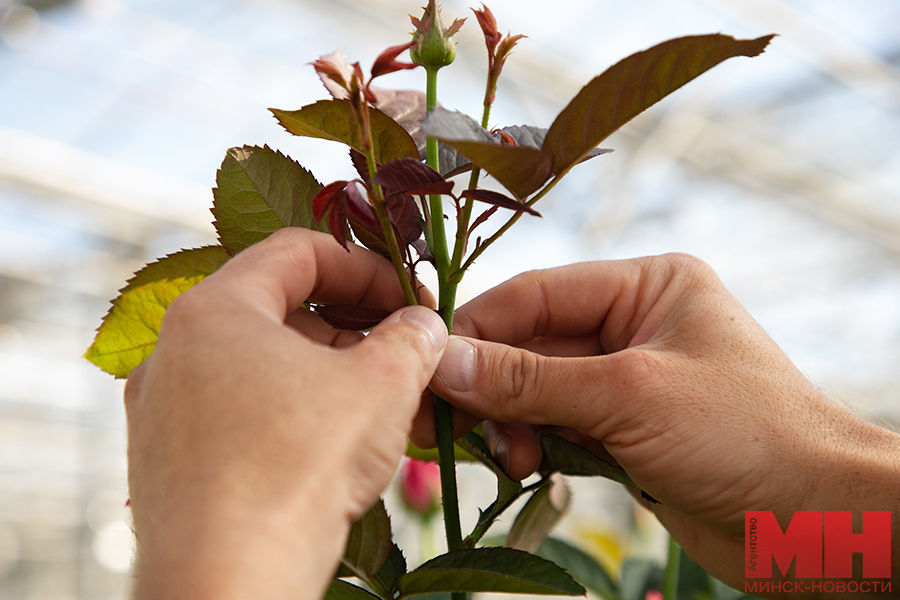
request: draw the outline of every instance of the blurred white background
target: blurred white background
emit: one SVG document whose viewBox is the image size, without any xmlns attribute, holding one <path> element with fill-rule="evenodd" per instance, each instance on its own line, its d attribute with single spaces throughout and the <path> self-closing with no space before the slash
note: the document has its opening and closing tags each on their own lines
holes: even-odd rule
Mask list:
<svg viewBox="0 0 900 600">
<path fill-rule="evenodd" d="M 110 300 L 134 270 L 165 253 L 216 241 L 209 212 L 216 170 L 230 146 L 267 143 L 303 163 L 324 183 L 352 172 L 342 146 L 292 138 L 271 117 L 266 108 L 296 109 L 325 95 L 308 61 L 339 48 L 366 67 L 383 48 L 408 40 L 408 13 L 421 13 L 414 0 L 0 0 L 0 600 L 124 598 L 133 543 L 127 526 L 122 385 L 81 359 Z M 875 421 L 900 423 L 900 73 L 900 4 L 893 0 L 560 0 L 491 0 L 501 30 L 528 34 L 509 60 L 492 117 L 492 126 L 526 123 L 545 127 L 585 82 L 622 57 L 671 37 L 716 31 L 748 38 L 779 32 L 765 55 L 728 61 L 647 112 L 603 144 L 617 151 L 581 166 L 540 205 L 544 219 L 524 219 L 474 266 L 464 283 L 465 299 L 525 269 L 682 250 L 706 259 L 803 371 L 834 398 Z M 441 104 L 479 116 L 486 60 L 480 31 L 472 17 L 457 37 L 459 58 L 441 77 Z M 637 520 L 612 487 L 582 494 L 572 522 L 583 531 L 616 531 Z M 422 88 L 423 73 L 414 70 L 382 79 L 382 85 Z M 472 16 L 465 1 L 446 1 L 445 18 Z M 491 499 L 463 485 L 470 513 Z"/>
</svg>

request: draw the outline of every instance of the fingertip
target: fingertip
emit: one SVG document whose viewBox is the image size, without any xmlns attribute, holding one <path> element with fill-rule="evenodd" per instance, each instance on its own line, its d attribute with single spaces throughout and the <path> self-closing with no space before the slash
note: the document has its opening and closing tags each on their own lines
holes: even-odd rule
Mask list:
<svg viewBox="0 0 900 600">
<path fill-rule="evenodd" d="M 373 329 L 361 343 L 349 349 L 350 355 L 356 355 L 361 363 L 387 377 L 410 377 L 409 382 L 415 381 L 418 393 L 422 392 L 431 378 L 445 347 L 448 335 L 446 327 L 437 313 L 421 306 L 408 306 L 394 312 Z"/>
<path fill-rule="evenodd" d="M 520 481 L 530 476 L 539 468 L 542 458 L 542 451 L 539 439 L 533 426 L 519 423 L 502 423 L 491 421 L 485 421 L 483 432 L 485 440 L 495 457 L 504 469 L 510 478 Z"/>
<path fill-rule="evenodd" d="M 454 335 L 449 338 L 441 361 L 435 373 L 435 377 L 446 388 L 455 392 L 468 392 L 474 383 L 476 366 L 476 350 L 474 345 L 470 342 Z"/>
<path fill-rule="evenodd" d="M 439 315 L 432 309 L 421 306 L 410 306 L 399 310 L 399 320 L 413 323 L 418 326 L 431 342 L 436 355 L 442 353 L 447 343 L 449 335 L 446 325 Z"/>
</svg>

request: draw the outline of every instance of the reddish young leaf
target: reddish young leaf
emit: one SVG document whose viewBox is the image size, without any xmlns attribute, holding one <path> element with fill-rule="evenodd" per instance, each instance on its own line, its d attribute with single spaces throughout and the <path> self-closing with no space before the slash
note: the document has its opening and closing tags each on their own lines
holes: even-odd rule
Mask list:
<svg viewBox="0 0 900 600">
<path fill-rule="evenodd" d="M 508 34 L 497 47 L 496 60 L 500 68 L 502 68 L 512 50 L 519 40 L 528 36 L 520 34 L 512 36 Z"/>
<path fill-rule="evenodd" d="M 484 35 L 487 48 L 490 56 L 494 56 L 494 50 L 501 39 L 502 35 L 497 28 L 496 20 L 493 14 L 488 7 L 482 4 L 482 10 L 476 9 L 472 9 L 475 14 Z"/>
<path fill-rule="evenodd" d="M 348 251 L 347 242 L 347 205 L 349 200 L 346 191 L 347 181 L 335 181 L 322 189 L 313 199 L 313 213 L 317 221 L 321 222 L 327 214 L 328 220 L 328 225 L 333 237 Z"/>
<path fill-rule="evenodd" d="M 338 51 L 331 54 L 321 56 L 311 63 L 322 82 L 334 98 L 346 98 L 348 93 L 349 86 L 348 82 L 352 74 L 352 70 L 342 52 Z"/>
<path fill-rule="evenodd" d="M 419 239 L 410 244 L 410 245 L 419 255 L 421 259 L 429 262 L 434 266 L 435 260 L 434 255 L 424 239 Z"/>
<path fill-rule="evenodd" d="M 350 227 L 357 242 L 369 249 L 389 259 L 391 258 L 390 251 L 385 240 L 384 234 L 380 226 L 376 228 L 372 229 L 365 227 L 350 216 L 349 221 Z"/>
<path fill-rule="evenodd" d="M 497 212 L 498 206 L 495 205 L 480 214 L 472 223 L 468 231 L 469 235 L 480 225 L 487 221 L 491 216 Z"/>
<path fill-rule="evenodd" d="M 376 59 L 372 67 L 370 81 L 381 75 L 387 74 L 401 70 L 414 69 L 420 65 L 413 63 L 400 62 L 396 60 L 399 55 L 414 45 L 416 41 L 412 41 L 406 44 L 391 46 L 381 53 Z"/>
<path fill-rule="evenodd" d="M 365 155 L 351 147 L 350 152 L 351 163 L 362 180 L 367 184 L 369 184 L 370 176 L 369 178 L 368 166 Z"/>
<path fill-rule="evenodd" d="M 321 81 L 333 98 L 338 99 L 346 99 L 348 95 L 348 83 L 352 75 L 352 68 L 343 52 L 338 50 L 330 54 L 321 56 L 312 64 L 315 68 L 317 62 L 325 63 L 326 67 L 323 69 L 316 68 L 316 71 Z"/>
<path fill-rule="evenodd" d="M 347 184 L 346 189 L 348 200 L 348 215 L 360 223 L 369 228 L 379 228 L 379 223 L 374 209 L 362 195 L 359 189 L 357 180 Z"/>
<path fill-rule="evenodd" d="M 333 237 L 347 250 L 347 241 L 348 219 L 351 218 L 365 228 L 376 230 L 380 229 L 374 209 L 362 196 L 357 186 L 359 182 L 355 180 L 350 182 L 344 181 L 336 181 L 324 187 L 313 199 L 313 212 L 316 219 L 320 222 L 327 214 L 329 227 Z"/>
<path fill-rule="evenodd" d="M 385 202 L 386 208 L 392 222 L 395 226 L 401 238 L 406 244 L 410 244 L 420 238 L 422 234 L 421 220 L 422 218 L 418 205 L 412 195 L 405 194 L 392 194 Z"/>
<path fill-rule="evenodd" d="M 454 183 L 445 180 L 436 170 L 419 160 L 407 157 L 403 157 L 391 161 L 380 167 L 372 181 L 389 189 L 393 193 L 405 193 L 417 195 L 436 194 L 451 194 Z"/>
<path fill-rule="evenodd" d="M 769 35 L 753 40 L 736 40 L 732 37 L 716 34 L 673 39 L 623 59 L 587 84 L 555 119 L 544 140 L 543 149 L 551 152 L 554 158 L 554 170 L 558 173 L 565 173 L 604 139 L 634 117 L 686 83 L 727 59 L 737 56 L 756 56 L 763 52 L 774 35 Z"/>
<path fill-rule="evenodd" d="M 540 213 L 523 203 L 497 192 L 479 189 L 467 190 L 461 194 L 461 198 L 469 198 L 511 210 L 525 212 L 540 217 Z"/>
<path fill-rule="evenodd" d="M 336 329 L 356 331 L 360 331 L 374 327 L 392 313 L 390 311 L 359 306 L 336 305 L 318 305 L 314 307 L 315 312 L 329 325 Z"/>
</svg>

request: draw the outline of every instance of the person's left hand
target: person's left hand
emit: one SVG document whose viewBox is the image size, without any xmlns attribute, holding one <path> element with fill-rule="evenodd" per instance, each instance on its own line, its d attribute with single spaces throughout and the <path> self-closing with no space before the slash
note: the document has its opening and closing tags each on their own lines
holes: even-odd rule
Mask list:
<svg viewBox="0 0 900 600">
<path fill-rule="evenodd" d="M 267 597 L 320 597 L 341 555 L 349 524 L 372 504 L 390 480 L 405 450 L 410 424 L 447 341 L 442 319 L 425 307 L 409 307 L 394 313 L 368 335 L 334 330 L 302 306 L 305 301 L 359 305 L 394 311 L 405 304 L 391 263 L 357 246 L 348 253 L 327 235 L 300 229 L 284 229 L 239 254 L 221 269 L 175 300 L 166 312 L 155 351 L 128 379 L 125 395 L 128 430 L 129 483 L 137 544 L 136 598 Z"/>
</svg>

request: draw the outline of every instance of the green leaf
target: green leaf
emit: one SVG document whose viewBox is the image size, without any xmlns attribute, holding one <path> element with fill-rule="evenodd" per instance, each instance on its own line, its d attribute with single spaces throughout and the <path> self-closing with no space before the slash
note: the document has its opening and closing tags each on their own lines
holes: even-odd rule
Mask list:
<svg viewBox="0 0 900 600">
<path fill-rule="evenodd" d="M 521 482 L 513 480 L 506 474 L 502 467 L 494 458 L 487 447 L 482 436 L 474 431 L 470 431 L 461 438 L 457 440 L 456 444 L 463 448 L 470 455 L 493 471 L 498 481 L 497 500 L 485 511 L 481 515 L 476 529 L 493 522 L 499 515 L 504 510 L 517 498 L 522 489 Z M 479 540 L 477 539 L 471 540 L 472 545 Z"/>
<path fill-rule="evenodd" d="M 336 579 L 331 582 L 323 600 L 379 600 L 379 597 L 364 589 L 339 579 Z"/>
<path fill-rule="evenodd" d="M 491 135 L 470 117 L 459 112 L 436 109 L 428 114 L 423 124 L 423 130 L 429 135 L 452 147 L 470 159 L 475 164 L 489 173 L 519 199 L 523 199 L 540 188 L 551 176 L 553 168 L 553 157 L 551 151 L 524 146 L 507 146 L 497 143 Z"/>
<path fill-rule="evenodd" d="M 342 563 L 358 577 L 368 582 L 382 569 L 390 554 L 393 546 L 390 520 L 388 516 L 382 498 L 361 518 L 352 525 Z"/>
<path fill-rule="evenodd" d="M 569 506 L 571 495 L 565 482 L 561 477 L 556 476 L 534 492 L 516 517 L 507 537 L 507 546 L 513 548 L 533 553 L 554 529 L 566 512 Z"/>
<path fill-rule="evenodd" d="M 217 173 L 212 212 L 216 219 L 214 223 L 221 243 L 232 255 L 265 238 L 279 228 L 290 226 L 328 232 L 327 223 L 318 225 L 313 215 L 312 202 L 315 195 L 322 189 L 322 185 L 304 168 L 288 157 L 265 146 L 244 146 L 230 149 Z"/>
<path fill-rule="evenodd" d="M 691 599 L 701 597 L 709 598 L 712 597 L 712 578 L 706 571 L 686 554 L 683 549 L 679 548 L 680 557 L 679 562 L 677 594 L 679 598 L 687 598 Z"/>
<path fill-rule="evenodd" d="M 276 109 L 269 109 L 287 131 L 295 135 L 329 140 L 343 143 L 360 152 L 364 152 L 349 100 L 323 100 L 294 111 L 287 111 Z M 419 153 L 414 140 L 401 125 L 377 109 L 369 107 L 373 149 L 376 163 L 383 164 L 400 157 L 410 157 L 419 158 Z"/>
<path fill-rule="evenodd" d="M 664 570 L 652 559 L 631 557 L 625 560 L 622 566 L 619 584 L 619 595 L 622 600 L 644 600 L 648 591 L 661 588 L 664 575 Z"/>
<path fill-rule="evenodd" d="M 456 444 L 477 461 L 482 463 L 492 471 L 498 479 L 499 493 L 499 498 L 503 500 L 516 495 L 522 488 L 521 483 L 510 478 L 493 456 L 487 446 L 482 436 L 474 431 L 470 431 L 461 438 L 456 441 Z"/>
<path fill-rule="evenodd" d="M 167 307 L 179 295 L 221 267 L 230 257 L 222 246 L 209 246 L 196 249 L 185 250 L 167 256 L 140 269 L 121 290 L 98 330 L 93 343 L 84 355 L 86 359 L 117 378 L 127 377 L 131 370 L 149 357 L 155 347 L 161 323 Z"/>
<path fill-rule="evenodd" d="M 541 437 L 541 443 L 543 455 L 540 471 L 544 473 L 558 472 L 566 475 L 581 476 L 601 476 L 626 485 L 640 491 L 643 497 L 651 502 L 658 503 L 654 498 L 639 488 L 622 468 L 612 464 L 595 455 L 586 449 L 557 435 L 546 435 Z"/>
<path fill-rule="evenodd" d="M 389 590 L 392 595 L 397 591 L 397 585 L 399 578 L 407 572 L 407 565 L 406 560 L 401 550 L 396 544 L 392 544 L 388 557 L 376 576 L 380 581 L 385 589 Z"/>
<path fill-rule="evenodd" d="M 413 595 L 437 592 L 497 592 L 562 595 L 585 595 L 585 589 L 567 574 L 563 569 L 548 561 L 531 554 L 507 548 L 477 548 L 452 552 L 437 557 L 425 563 L 415 570 L 401 577 L 398 586 L 401 598 Z"/>
<path fill-rule="evenodd" d="M 549 129 L 542 147 L 553 155 L 554 171 L 559 174 L 565 173 L 603 140 L 634 117 L 688 82 L 725 60 L 737 56 L 756 56 L 763 52 L 773 35 L 766 36 L 753 40 L 737 40 L 729 36 L 716 34 L 676 38 L 625 58 L 588 83 L 556 118 Z"/>
<path fill-rule="evenodd" d="M 615 592 L 615 585 L 612 578 L 605 568 L 590 555 L 576 547 L 556 538 L 551 537 L 544 540 L 536 551 L 537 555 L 562 567 L 578 581 L 595 594 L 605 599 L 612 600 L 616 597 Z"/>
</svg>

